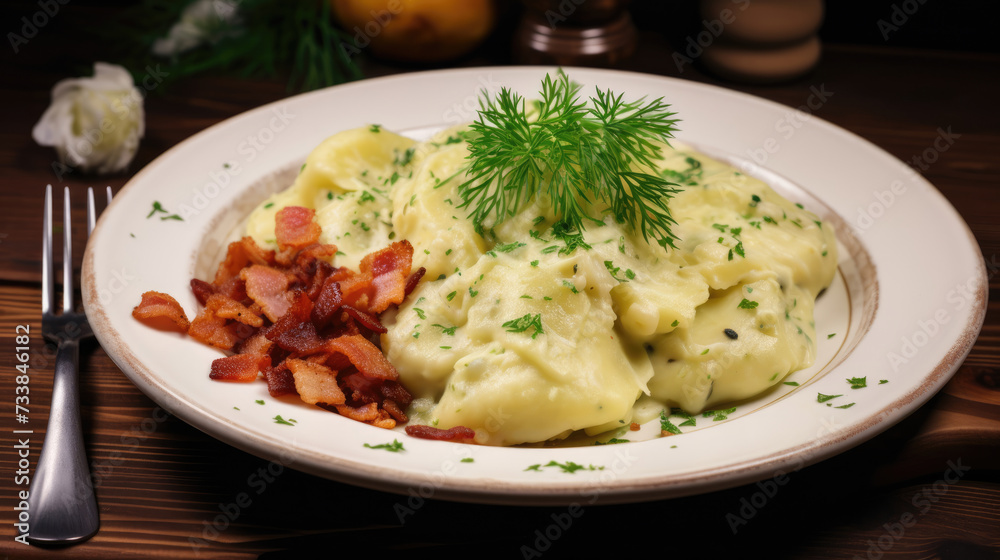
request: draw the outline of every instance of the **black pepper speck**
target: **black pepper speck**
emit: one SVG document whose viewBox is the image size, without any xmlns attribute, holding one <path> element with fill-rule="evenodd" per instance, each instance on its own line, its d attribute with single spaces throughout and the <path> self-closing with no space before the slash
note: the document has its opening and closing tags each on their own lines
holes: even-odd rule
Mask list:
<svg viewBox="0 0 1000 560">
<path fill-rule="evenodd" d="M 724 334 L 729 338 L 735 340 L 738 338 L 738 335 L 733 329 L 727 328 L 724 330 Z"/>
</svg>

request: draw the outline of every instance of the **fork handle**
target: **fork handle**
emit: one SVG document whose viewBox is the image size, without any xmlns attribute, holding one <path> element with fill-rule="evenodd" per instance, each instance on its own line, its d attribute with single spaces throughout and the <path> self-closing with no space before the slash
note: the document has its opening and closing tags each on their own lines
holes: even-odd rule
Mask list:
<svg viewBox="0 0 1000 560">
<path fill-rule="evenodd" d="M 41 453 L 29 491 L 29 505 L 32 520 L 28 540 L 36 544 L 64 544 L 85 540 L 97 532 L 99 525 L 98 509 L 84 445 L 79 402 L 79 342 L 75 340 L 61 340 L 58 344 L 53 382 L 51 410 Z"/>
</svg>

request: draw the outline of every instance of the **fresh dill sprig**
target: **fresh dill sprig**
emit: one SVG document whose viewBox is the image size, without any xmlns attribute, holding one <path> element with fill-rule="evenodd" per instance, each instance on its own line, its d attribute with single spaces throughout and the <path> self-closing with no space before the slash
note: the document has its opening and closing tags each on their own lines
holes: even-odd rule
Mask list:
<svg viewBox="0 0 1000 560">
<path fill-rule="evenodd" d="M 670 213 L 667 201 L 680 189 L 656 171 L 653 161 L 661 159 L 661 147 L 676 131 L 674 114 L 662 100 L 625 102 L 622 95 L 598 88 L 589 103 L 580 99 L 580 85 L 573 82 L 560 70 L 554 79 L 548 74 L 543 80 L 539 98 L 528 113 L 524 98 L 504 87 L 493 100 L 484 94 L 477 120 L 470 125 L 468 179 L 458 187 L 463 207 L 470 208 L 470 217 L 479 228 L 492 227 L 512 216 L 535 197 L 548 195 L 562 231 L 583 232 L 586 221 L 602 224 L 602 204 L 619 223 L 627 223 L 647 240 L 652 237 L 662 246 L 675 247 L 671 225 L 676 224 Z"/>
</svg>

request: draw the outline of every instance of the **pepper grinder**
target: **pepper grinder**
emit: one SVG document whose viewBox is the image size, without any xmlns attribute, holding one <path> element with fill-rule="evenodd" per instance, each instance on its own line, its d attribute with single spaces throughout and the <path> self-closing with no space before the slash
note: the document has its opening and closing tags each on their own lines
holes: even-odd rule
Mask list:
<svg viewBox="0 0 1000 560">
<path fill-rule="evenodd" d="M 525 10 L 515 34 L 514 57 L 519 64 L 548 64 L 572 66 L 614 67 L 634 53 L 637 41 L 637 32 L 627 8 L 631 0 L 522 0 Z"/>
</svg>

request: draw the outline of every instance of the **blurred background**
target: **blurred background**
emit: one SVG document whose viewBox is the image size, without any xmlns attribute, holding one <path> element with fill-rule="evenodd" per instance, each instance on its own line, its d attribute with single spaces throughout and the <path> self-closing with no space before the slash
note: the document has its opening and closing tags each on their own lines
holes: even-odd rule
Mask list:
<svg viewBox="0 0 1000 560">
<path fill-rule="evenodd" d="M 86 75 L 95 59 L 124 65 L 137 75 L 149 62 L 171 65 L 171 81 L 206 72 L 288 79 L 294 92 L 389 72 L 459 66 L 553 62 L 584 65 L 650 69 L 649 56 L 664 58 L 661 73 L 684 75 L 688 69 L 735 81 L 753 81 L 753 64 L 789 67 L 788 76 L 771 69 L 776 78 L 802 77 L 792 67 L 813 68 L 821 49 L 792 60 L 762 62 L 768 49 L 792 52 L 811 36 L 823 45 L 852 45 L 956 51 L 998 52 L 994 21 L 982 12 L 989 3 L 973 0 L 882 0 L 825 2 L 821 0 L 481 0 L 228 0 L 115 2 L 76 0 L 4 1 L 1 10 L 8 44 L 2 60 L 10 77 L 51 72 L 55 76 Z M 733 73 L 738 64 L 712 52 L 720 50 L 750 53 L 749 67 Z M 619 19 L 623 13 L 631 18 L 624 25 Z"/>
</svg>

